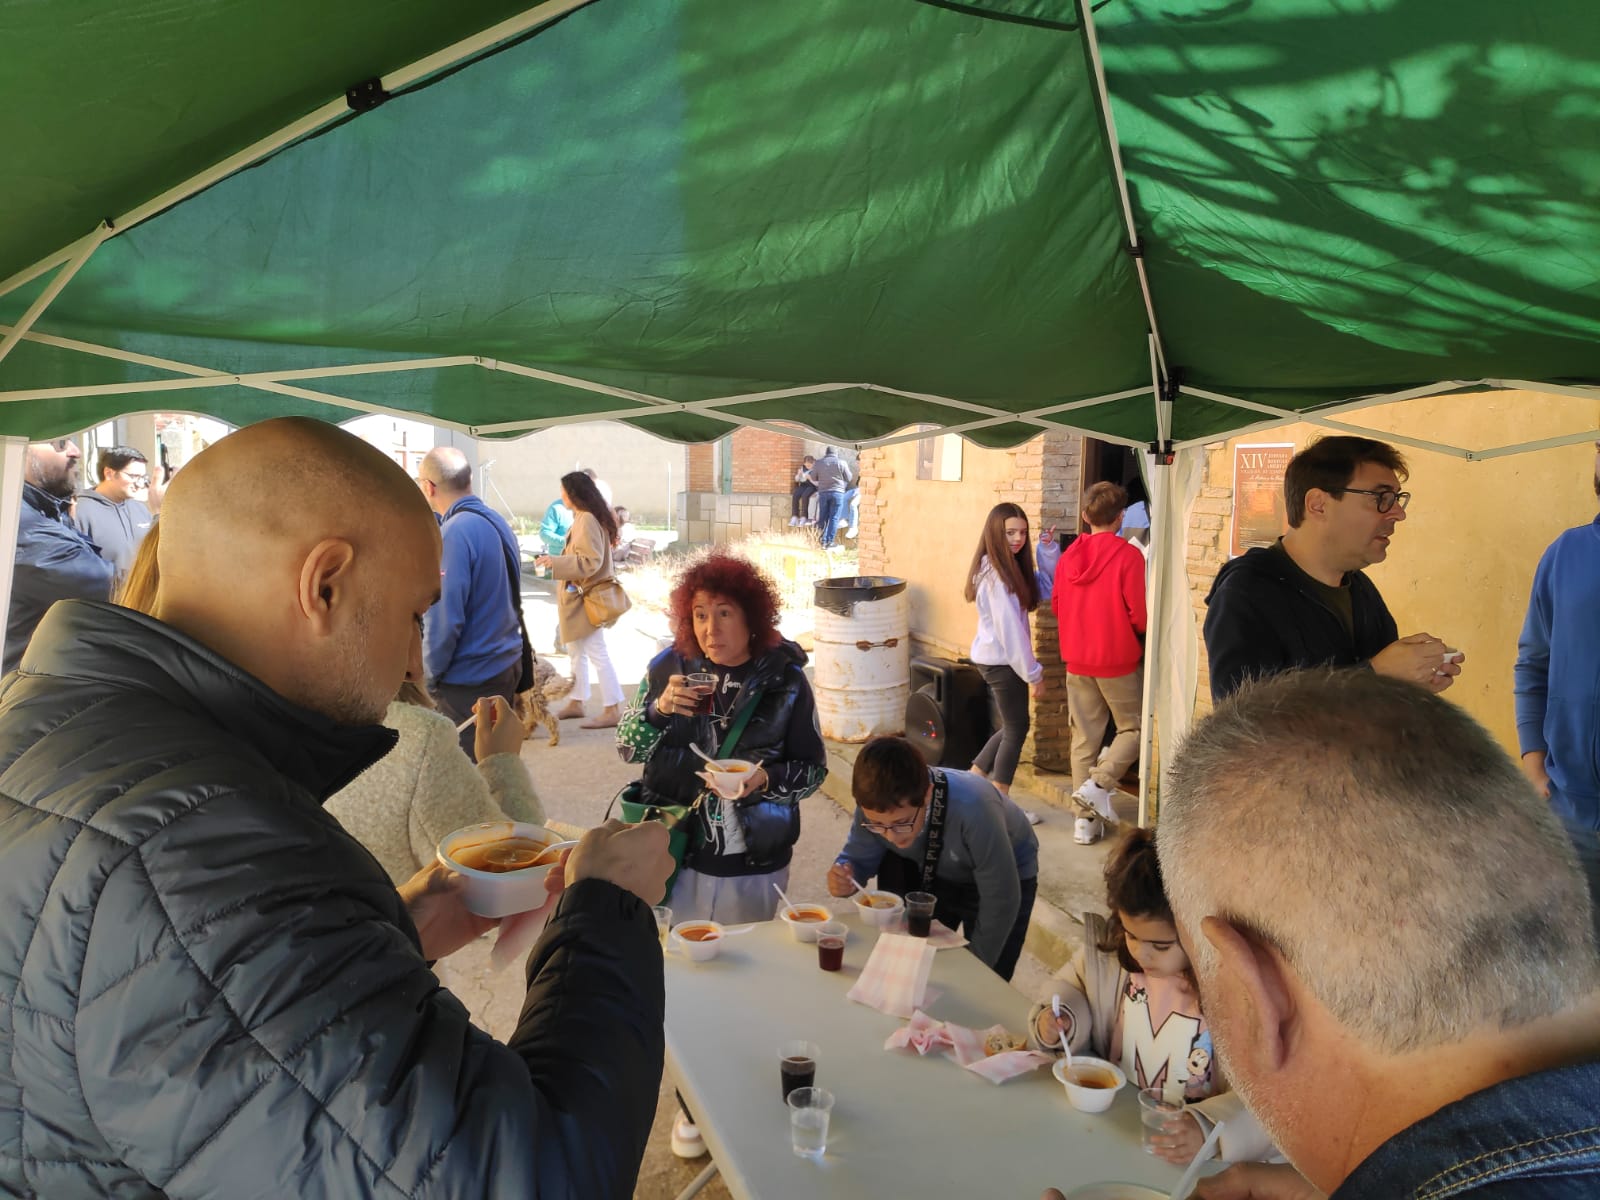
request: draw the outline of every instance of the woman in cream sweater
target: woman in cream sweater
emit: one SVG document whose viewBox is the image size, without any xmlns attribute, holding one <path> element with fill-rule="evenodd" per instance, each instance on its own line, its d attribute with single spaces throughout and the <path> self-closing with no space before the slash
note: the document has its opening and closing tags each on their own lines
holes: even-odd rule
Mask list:
<svg viewBox="0 0 1600 1200">
<path fill-rule="evenodd" d="M 417 685 L 407 682 L 386 713 L 384 724 L 401 734 L 395 749 L 325 802 L 325 809 L 370 850 L 397 885 L 434 860 L 437 844 L 446 834 L 468 825 L 508 819 L 544 825 L 544 810 L 518 752 L 527 732 L 502 697 L 479 702 L 480 719 L 475 723 L 477 765 L 461 751 L 453 723 L 434 709 L 431 701 Z"/>
</svg>

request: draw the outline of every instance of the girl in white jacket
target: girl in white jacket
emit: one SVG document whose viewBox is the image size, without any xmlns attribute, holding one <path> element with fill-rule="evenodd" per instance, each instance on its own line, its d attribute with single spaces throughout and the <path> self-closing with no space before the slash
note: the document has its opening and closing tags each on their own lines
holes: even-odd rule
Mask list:
<svg viewBox="0 0 1600 1200">
<path fill-rule="evenodd" d="M 1001 724 L 973 761 L 972 772 L 988 779 L 1004 795 L 1009 795 L 1021 750 L 1030 727 L 1029 696 L 1039 697 L 1043 687 L 1043 668 L 1036 658 L 1027 614 L 1038 606 L 1038 590 L 1027 517 L 1021 507 L 1009 502 L 996 505 L 987 517 L 965 589 L 965 599 L 978 605 L 978 629 L 969 656 L 980 668 L 999 709 Z"/>
</svg>

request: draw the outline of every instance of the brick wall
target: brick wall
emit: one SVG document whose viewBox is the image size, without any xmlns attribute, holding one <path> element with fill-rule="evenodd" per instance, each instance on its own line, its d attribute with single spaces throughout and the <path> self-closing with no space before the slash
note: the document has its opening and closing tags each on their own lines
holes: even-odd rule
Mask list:
<svg viewBox="0 0 1600 1200">
<path fill-rule="evenodd" d="M 1005 478 L 971 497 L 975 517 L 1003 500 L 1019 504 L 1027 514 L 1034 537 L 1051 525 L 1068 532 L 1076 527 L 1080 483 L 1081 437 L 1066 432 L 1045 434 L 1009 452 L 1011 461 Z M 859 569 L 862 574 L 896 574 L 895 565 L 886 561 L 884 530 L 890 521 L 915 519 L 917 486 L 951 487 L 968 485 L 897 480 L 888 449 L 864 449 L 859 456 L 861 483 L 859 542 Z M 1045 606 L 1034 617 L 1036 654 L 1045 669 L 1046 693 L 1035 702 L 1033 727 L 1022 758 L 1048 770 L 1065 771 L 1069 768 L 1070 731 L 1062 664 L 1053 613 Z M 963 569 L 970 551 L 963 543 L 958 553 Z"/>
<path fill-rule="evenodd" d="M 686 490 L 690 492 L 713 492 L 717 490 L 715 443 L 707 442 L 692 445 L 688 447 Z"/>
<path fill-rule="evenodd" d="M 732 434 L 732 491 L 736 493 L 788 493 L 793 487 L 794 475 L 805 452 L 805 441 L 800 438 L 749 427 L 741 427 Z"/>
<path fill-rule="evenodd" d="M 1192 508 L 1188 527 L 1187 576 L 1191 600 L 1198 622 L 1203 623 L 1206 610 L 1205 599 L 1220 568 L 1228 561 L 1233 492 L 1231 484 L 1231 459 L 1226 447 L 1208 449 L 1201 490 Z M 1203 640 L 1198 644 L 1196 715 L 1203 715 L 1211 710 L 1208 661 Z"/>
</svg>

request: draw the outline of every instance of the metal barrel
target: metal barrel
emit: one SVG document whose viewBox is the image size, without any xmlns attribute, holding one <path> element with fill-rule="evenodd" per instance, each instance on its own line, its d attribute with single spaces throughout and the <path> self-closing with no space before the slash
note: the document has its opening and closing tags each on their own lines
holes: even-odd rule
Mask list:
<svg viewBox="0 0 1600 1200">
<path fill-rule="evenodd" d="M 904 580 L 889 576 L 827 578 L 814 584 L 814 690 L 823 737 L 836 741 L 861 742 L 877 735 L 902 733 L 909 690 L 909 601 Z"/>
</svg>

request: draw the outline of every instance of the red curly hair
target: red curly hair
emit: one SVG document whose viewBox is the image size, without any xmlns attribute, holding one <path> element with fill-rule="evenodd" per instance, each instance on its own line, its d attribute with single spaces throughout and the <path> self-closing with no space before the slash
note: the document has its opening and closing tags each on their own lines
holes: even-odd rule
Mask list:
<svg viewBox="0 0 1600 1200">
<path fill-rule="evenodd" d="M 723 552 L 714 552 L 685 571 L 670 595 L 668 609 L 674 635 L 674 648 L 686 659 L 704 656 L 694 631 L 693 604 L 695 595 L 702 592 L 732 601 L 741 609 L 752 635 L 752 654 L 777 646 L 782 638 L 777 626 L 781 605 L 776 586 L 749 561 Z"/>
</svg>

